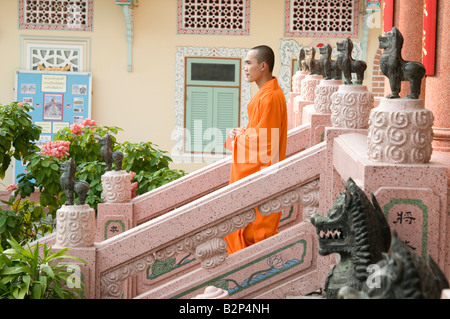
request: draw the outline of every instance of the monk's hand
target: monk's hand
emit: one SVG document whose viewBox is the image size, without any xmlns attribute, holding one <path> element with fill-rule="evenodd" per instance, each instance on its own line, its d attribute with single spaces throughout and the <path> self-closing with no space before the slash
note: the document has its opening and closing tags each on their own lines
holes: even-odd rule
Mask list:
<svg viewBox="0 0 450 319">
<path fill-rule="evenodd" d="M 233 140 L 238 136 L 243 133 L 244 130 L 241 128 L 235 128 L 231 130 L 229 134 L 229 138 Z"/>
</svg>

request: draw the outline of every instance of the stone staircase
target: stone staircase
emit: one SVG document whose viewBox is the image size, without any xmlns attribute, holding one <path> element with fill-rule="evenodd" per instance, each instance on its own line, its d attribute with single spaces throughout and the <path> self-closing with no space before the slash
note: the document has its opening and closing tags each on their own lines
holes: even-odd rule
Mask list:
<svg viewBox="0 0 450 319">
<path fill-rule="evenodd" d="M 291 105 L 292 114 L 309 114 L 310 122 L 292 128 L 288 133 L 287 159 L 229 185 L 230 157 L 215 163 L 125 203 L 112 203 L 98 204 L 95 243 L 89 247 L 71 247 L 68 252 L 85 260 L 88 264 L 79 264 L 88 292 L 88 298 L 185 299 L 202 294 L 209 285 L 226 290 L 232 299 L 265 298 L 300 298 L 322 288 L 330 267 L 336 261 L 333 256 L 319 256 L 316 231 L 308 219 L 314 213 L 325 215 L 337 195 L 344 189 L 344 183 L 350 176 L 369 196 L 374 193 L 390 225 L 423 256 L 430 255 L 449 278 L 450 226 L 448 188 L 448 153 L 434 152 L 430 162 L 426 164 L 396 164 L 368 161 L 368 128 L 331 127 L 331 114 L 315 113 L 308 104 L 303 106 L 301 112 Z M 264 215 L 283 210 L 278 234 L 232 255 L 228 255 L 224 237 L 254 220 L 256 215 L 254 206 Z M 405 211 L 417 221 L 414 225 L 399 222 Z M 55 243 L 55 233 L 42 239 L 50 244 Z"/>
</svg>

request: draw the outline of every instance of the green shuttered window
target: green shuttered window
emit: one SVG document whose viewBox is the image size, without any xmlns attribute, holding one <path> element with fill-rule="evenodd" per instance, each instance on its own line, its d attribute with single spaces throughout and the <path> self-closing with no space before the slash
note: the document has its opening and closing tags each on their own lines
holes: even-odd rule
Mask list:
<svg viewBox="0 0 450 319">
<path fill-rule="evenodd" d="M 186 95 L 186 122 L 185 149 L 187 152 L 216 153 L 225 153 L 229 152 L 223 146 L 229 130 L 239 126 L 240 100 L 240 59 L 193 58 L 187 58 Z"/>
</svg>

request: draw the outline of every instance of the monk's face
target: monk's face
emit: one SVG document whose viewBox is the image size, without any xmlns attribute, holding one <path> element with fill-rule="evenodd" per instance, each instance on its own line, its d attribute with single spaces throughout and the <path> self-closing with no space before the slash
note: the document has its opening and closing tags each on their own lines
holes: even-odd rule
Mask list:
<svg viewBox="0 0 450 319">
<path fill-rule="evenodd" d="M 258 80 L 262 78 L 263 74 L 262 67 L 264 63 L 265 62 L 259 63 L 256 57 L 257 51 L 255 50 L 250 50 L 247 55 L 245 60 L 245 64 L 244 71 L 248 81 L 251 82 L 258 82 Z"/>
</svg>

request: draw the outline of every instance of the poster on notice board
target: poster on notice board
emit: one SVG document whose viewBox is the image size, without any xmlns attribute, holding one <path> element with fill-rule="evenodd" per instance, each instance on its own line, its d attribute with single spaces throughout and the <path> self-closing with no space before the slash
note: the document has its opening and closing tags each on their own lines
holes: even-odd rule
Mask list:
<svg viewBox="0 0 450 319">
<path fill-rule="evenodd" d="M 38 71 L 21 70 L 17 70 L 15 78 L 15 101 L 21 101 L 30 105 L 33 109 L 29 112 L 33 123 L 41 127 L 42 131 L 37 145 L 41 147 L 46 143 L 53 140 L 55 133 L 61 129 L 77 123 L 81 123 L 85 119 L 91 117 L 92 76 L 91 72 Z M 18 182 L 16 176 L 25 172 L 26 166 L 20 161 L 16 160 L 14 164 L 13 179 L 14 183 Z"/>
</svg>

